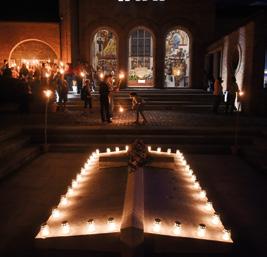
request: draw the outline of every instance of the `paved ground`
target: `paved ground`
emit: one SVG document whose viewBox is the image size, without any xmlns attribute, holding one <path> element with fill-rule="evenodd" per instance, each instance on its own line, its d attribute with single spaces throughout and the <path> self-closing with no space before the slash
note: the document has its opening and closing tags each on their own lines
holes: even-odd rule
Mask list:
<svg viewBox="0 0 267 257">
<path fill-rule="evenodd" d="M 87 154 L 75 154 L 49 153 L 40 157 L 14 175 L 1 182 L 0 187 L 0 206 L 2 206 L 0 214 L 0 250 L 8 250 L 10 255 L 6 253 L 1 256 L 24 256 L 27 252 L 29 256 L 36 256 L 36 254 L 32 254 L 33 244 L 33 239 L 39 229 L 39 225 L 49 217 L 51 206 L 57 205 L 60 195 L 64 193 L 70 181 L 80 168 L 87 157 Z M 233 237 L 236 243 L 236 247 L 234 256 L 245 256 L 262 257 L 266 256 L 267 226 L 266 228 L 267 207 L 263 197 L 267 195 L 266 182 L 266 177 L 257 173 L 236 157 L 225 155 L 220 156 L 212 155 L 190 155 L 185 157 L 187 158 L 197 174 L 203 187 L 207 189 L 209 197 L 212 201 L 216 209 L 221 215 L 225 225 L 232 228 Z"/>
<path fill-rule="evenodd" d="M 176 111 L 170 111 L 166 110 L 160 111 L 144 111 L 148 121 L 147 125 L 135 125 L 134 122 L 136 117 L 134 112 L 130 111 L 126 111 L 123 113 L 114 112 L 113 123 L 111 124 L 102 124 L 100 118 L 99 110 L 94 110 L 93 113 L 85 113 L 82 111 L 67 111 L 63 112 L 53 113 L 48 113 L 48 126 L 85 126 L 89 128 L 101 127 L 120 128 L 120 127 L 127 128 L 127 127 L 131 128 L 145 127 L 149 128 L 174 127 L 197 127 L 195 126 L 204 127 L 232 127 L 236 125 L 236 114 L 232 115 L 225 115 L 223 114 L 215 115 L 211 113 L 188 113 Z M 44 124 L 44 114 L 33 114 L 28 115 L 10 114 L 2 114 L 0 115 L 2 122 L 1 127 L 19 126 L 40 125 Z M 240 125 L 243 127 L 267 127 L 267 117 L 256 117 L 244 116 L 240 115 Z"/>
</svg>

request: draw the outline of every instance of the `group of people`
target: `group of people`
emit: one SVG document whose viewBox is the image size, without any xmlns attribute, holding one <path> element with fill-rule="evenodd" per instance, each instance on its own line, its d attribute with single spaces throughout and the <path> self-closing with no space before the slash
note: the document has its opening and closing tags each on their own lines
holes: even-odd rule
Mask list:
<svg viewBox="0 0 267 257">
<path fill-rule="evenodd" d="M 119 88 L 113 86 L 113 80 L 112 75 L 106 75 L 103 81 L 99 84 L 100 106 L 101 119 L 103 123 L 108 122 L 108 123 L 112 123 L 112 119 L 114 106 L 113 95 Z M 143 119 L 143 124 L 147 123 L 147 120 L 145 116 L 143 111 L 144 107 L 144 100 L 134 92 L 130 92 L 129 97 L 131 98 L 132 104 L 132 109 L 136 111 L 136 119 L 135 123 L 140 125 L 140 115 Z"/>
<path fill-rule="evenodd" d="M 237 97 L 239 92 L 239 88 L 236 81 L 236 79 L 234 76 L 231 78 L 231 82 L 227 90 L 228 91 L 223 92 L 223 88 L 222 83 L 224 82 L 221 77 L 218 77 L 215 81 L 213 87 L 213 111 L 216 115 L 218 112 L 219 107 L 222 101 L 226 102 L 225 103 L 225 114 L 229 114 L 228 113 L 232 114 L 236 109 L 235 105 Z"/>
</svg>

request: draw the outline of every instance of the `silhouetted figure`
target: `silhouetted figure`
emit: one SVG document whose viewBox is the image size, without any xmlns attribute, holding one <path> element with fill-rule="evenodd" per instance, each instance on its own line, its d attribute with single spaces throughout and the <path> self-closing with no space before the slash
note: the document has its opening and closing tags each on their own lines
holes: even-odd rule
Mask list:
<svg viewBox="0 0 267 257">
<path fill-rule="evenodd" d="M 143 119 L 143 123 L 147 123 L 147 120 L 143 112 L 144 104 L 144 103 L 143 99 L 134 92 L 132 92 L 131 94 L 130 92 L 130 97 L 132 101 L 132 109 L 136 111 L 136 119 L 135 123 L 139 124 L 139 116 L 141 115 Z"/>
<path fill-rule="evenodd" d="M 101 117 L 102 122 L 106 122 L 110 123 L 112 122 L 110 118 L 109 105 L 109 91 L 108 80 L 113 76 L 107 75 L 106 74 L 104 81 L 101 82 L 99 86 L 100 101 L 100 105 Z"/>
<path fill-rule="evenodd" d="M 92 91 L 93 93 L 90 82 L 89 80 L 85 80 L 85 83 L 81 91 L 81 100 L 85 101 L 84 102 L 84 107 L 86 110 L 89 106 L 90 111 L 92 108 Z"/>
<path fill-rule="evenodd" d="M 237 86 L 236 78 L 233 76 L 229 87 L 227 93 L 227 98 L 225 110 L 226 115 L 228 113 L 232 114 L 235 109 L 236 109 L 235 106 L 236 96 L 239 91 L 238 84 Z"/>
<path fill-rule="evenodd" d="M 222 98 L 223 87 L 222 86 L 223 81 L 221 77 L 219 77 L 215 80 L 214 84 L 213 97 L 213 111 L 214 113 L 218 113 L 218 109 L 220 105 Z"/>
</svg>

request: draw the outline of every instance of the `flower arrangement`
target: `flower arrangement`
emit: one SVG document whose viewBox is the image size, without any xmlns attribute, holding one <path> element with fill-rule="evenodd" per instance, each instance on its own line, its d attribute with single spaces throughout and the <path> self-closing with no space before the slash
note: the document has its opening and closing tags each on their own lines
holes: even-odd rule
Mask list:
<svg viewBox="0 0 267 257">
<path fill-rule="evenodd" d="M 138 140 L 135 140 L 131 147 L 131 149 L 129 155 L 129 163 L 128 161 L 129 172 L 134 172 L 140 167 L 144 166 L 147 160 L 147 148 L 145 144 L 144 144 L 142 140 L 136 139 Z"/>
</svg>

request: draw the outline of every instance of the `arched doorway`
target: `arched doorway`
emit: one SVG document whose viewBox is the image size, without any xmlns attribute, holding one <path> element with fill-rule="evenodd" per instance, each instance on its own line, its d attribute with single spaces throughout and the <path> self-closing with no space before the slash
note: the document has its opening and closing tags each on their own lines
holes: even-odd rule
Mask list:
<svg viewBox="0 0 267 257">
<path fill-rule="evenodd" d="M 117 73 L 118 69 L 118 42 L 117 37 L 113 31 L 109 29 L 100 29 L 94 34 L 91 47 L 91 63 L 94 69 L 99 72 L 103 72 L 107 74 L 109 74 L 112 72 Z"/>
<path fill-rule="evenodd" d="M 154 45 L 152 33 L 147 29 L 143 27 L 137 27 L 130 32 L 129 39 L 129 46 L 128 69 L 128 86 L 137 87 L 150 87 L 154 86 L 154 73 L 153 69 L 154 65 L 154 53 L 153 49 Z"/>
<path fill-rule="evenodd" d="M 169 32 L 166 37 L 165 46 L 165 87 L 170 88 L 183 88 L 189 86 L 190 64 L 190 39 L 188 34 L 183 30 L 178 28 Z"/>
<path fill-rule="evenodd" d="M 23 63 L 30 65 L 35 65 L 42 62 L 49 62 L 53 63 L 58 62 L 58 58 L 55 52 L 50 45 L 43 41 L 35 39 L 29 39 L 23 41 L 19 43 L 14 47 L 10 53 L 9 60 L 10 66 L 20 65 Z"/>
</svg>

